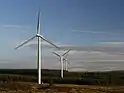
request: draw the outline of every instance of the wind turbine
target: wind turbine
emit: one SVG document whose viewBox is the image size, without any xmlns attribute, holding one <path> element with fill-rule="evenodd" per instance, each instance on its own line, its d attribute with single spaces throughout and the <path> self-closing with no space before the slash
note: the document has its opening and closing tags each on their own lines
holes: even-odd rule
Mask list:
<svg viewBox="0 0 124 93">
<path fill-rule="evenodd" d="M 19 49 L 17 48 L 21 47 L 35 38 L 37 38 L 38 47 L 37 48 L 37 61 L 38 75 L 38 84 L 41 84 L 41 80 L 42 82 L 41 77 L 41 39 L 52 45 L 57 48 L 60 48 L 54 44 L 50 41 L 43 37 L 40 33 L 40 10 L 38 13 L 38 18 L 37 27 L 37 31 L 36 35 L 27 40 L 15 48 L 15 49 Z"/>
<path fill-rule="evenodd" d="M 64 70 L 63 65 L 64 60 L 66 60 L 64 57 L 67 53 L 68 54 L 71 49 L 70 49 L 61 55 L 55 52 L 51 52 L 60 58 L 60 62 L 61 72 L 61 78 L 63 78 L 63 68 Z M 67 62 L 68 61 L 66 61 L 66 62 Z"/>
<path fill-rule="evenodd" d="M 68 71 L 68 65 L 70 65 L 70 64 L 67 59 L 68 55 L 68 53 L 67 53 L 64 58 L 63 61 L 64 64 L 65 62 L 65 70 Z"/>
</svg>

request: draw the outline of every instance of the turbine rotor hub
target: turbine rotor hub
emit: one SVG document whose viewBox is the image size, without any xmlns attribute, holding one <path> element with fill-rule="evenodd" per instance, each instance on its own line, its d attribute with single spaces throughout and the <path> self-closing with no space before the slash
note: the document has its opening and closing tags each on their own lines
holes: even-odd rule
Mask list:
<svg viewBox="0 0 124 93">
<path fill-rule="evenodd" d="M 40 34 L 36 34 L 37 38 L 38 37 L 42 36 Z"/>
</svg>

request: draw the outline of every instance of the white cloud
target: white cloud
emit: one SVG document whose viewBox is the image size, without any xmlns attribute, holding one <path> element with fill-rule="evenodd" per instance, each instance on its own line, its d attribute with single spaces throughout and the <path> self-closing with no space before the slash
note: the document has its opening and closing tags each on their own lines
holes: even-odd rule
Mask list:
<svg viewBox="0 0 124 93">
<path fill-rule="evenodd" d="M 91 30 L 93 31 L 87 30 L 71 30 L 74 32 L 85 33 L 98 34 L 113 35 L 120 35 L 116 33 L 111 33 L 107 31 L 95 31 Z"/>
<path fill-rule="evenodd" d="M 2 25 L 2 27 L 7 28 L 28 28 L 28 26 L 21 25 L 9 24 L 5 24 L 7 25 Z"/>
<path fill-rule="evenodd" d="M 70 71 L 79 71 L 77 70 L 84 71 L 101 71 L 118 70 L 124 70 L 123 68 L 124 64 L 124 55 L 122 55 L 124 52 L 123 48 L 119 48 L 124 46 L 120 44 L 119 44 L 120 46 L 115 46 L 117 45 L 116 44 L 112 44 L 111 41 L 108 45 L 108 43 L 101 43 L 94 45 L 86 46 L 79 46 L 67 45 L 63 45 L 61 46 L 61 50 L 57 50 L 52 46 L 49 44 L 45 42 L 42 42 L 43 46 L 44 46 L 43 49 L 42 53 L 43 55 L 42 59 L 43 63 L 42 66 L 43 68 L 52 69 L 60 69 L 60 66 L 59 59 L 52 54 L 52 51 L 59 52 L 57 53 L 61 53 L 65 52 L 63 50 L 71 48 L 73 50 L 69 52 L 68 59 L 69 64 L 70 62 Z M 17 60 L 19 60 L 19 62 L 13 62 L 10 60 L 12 62 L 8 63 L 4 64 L 5 63 L 1 63 L 0 68 L 3 67 L 8 67 L 7 64 L 9 65 L 9 68 L 36 68 L 37 61 L 36 58 L 37 58 L 35 52 L 33 51 L 33 54 L 35 55 L 29 56 L 30 51 L 34 50 L 36 50 L 37 42 L 35 41 L 33 41 L 24 46 L 29 47 L 27 51 L 27 48 L 24 51 L 20 50 L 20 52 L 14 53 L 19 56 L 14 59 Z M 24 52 L 22 54 L 23 56 L 18 55 L 22 52 Z M 24 60 L 20 62 L 21 59 L 23 59 Z M 33 44 L 33 48 L 32 46 Z M 13 56 L 15 57 L 15 55 Z"/>
<path fill-rule="evenodd" d="M 124 46 L 124 42 L 101 42 L 99 43 L 105 45 L 109 45 L 120 46 Z"/>
</svg>

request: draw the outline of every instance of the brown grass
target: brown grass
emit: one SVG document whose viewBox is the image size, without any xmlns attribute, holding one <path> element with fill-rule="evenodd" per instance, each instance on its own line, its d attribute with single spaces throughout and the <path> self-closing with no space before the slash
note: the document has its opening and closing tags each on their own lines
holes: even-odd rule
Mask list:
<svg viewBox="0 0 124 93">
<path fill-rule="evenodd" d="M 74 85 L 60 84 L 56 84 L 52 86 L 47 85 L 43 84 L 45 85 L 39 85 L 35 83 L 25 82 L 9 82 L 3 83 L 5 82 L 0 82 L 0 93 L 124 93 L 124 86 L 120 86 L 110 87 L 106 88 L 108 87 L 99 86 L 83 85 Z"/>
</svg>

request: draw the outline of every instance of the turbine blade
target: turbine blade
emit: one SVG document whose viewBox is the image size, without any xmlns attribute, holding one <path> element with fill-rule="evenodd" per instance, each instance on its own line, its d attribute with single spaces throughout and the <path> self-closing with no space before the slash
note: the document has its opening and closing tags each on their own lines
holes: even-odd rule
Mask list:
<svg viewBox="0 0 124 93">
<path fill-rule="evenodd" d="M 68 56 L 68 55 L 67 53 L 64 57 L 66 60 Z"/>
<path fill-rule="evenodd" d="M 40 9 L 38 13 L 38 17 L 37 28 L 37 34 L 40 34 Z"/>
<path fill-rule="evenodd" d="M 64 62 L 67 61 L 67 64 L 71 66 L 69 61 L 66 60 L 68 59 L 63 58 Z"/>
<path fill-rule="evenodd" d="M 65 63 L 66 61 L 68 65 L 71 66 L 70 62 L 68 61 L 66 60 L 68 59 L 63 58 L 63 60 Z"/>
<path fill-rule="evenodd" d="M 67 54 L 68 52 L 72 50 L 73 49 L 70 49 L 61 56 L 63 56 Z"/>
<path fill-rule="evenodd" d="M 70 62 L 67 61 L 67 63 L 70 67 L 71 66 Z"/>
<path fill-rule="evenodd" d="M 14 49 L 17 49 L 22 46 L 24 45 L 35 38 L 37 36 L 35 36 L 31 38 L 21 44 Z"/>
<path fill-rule="evenodd" d="M 39 35 L 41 39 L 42 39 L 48 43 L 59 49 L 61 47 L 58 47 L 58 46 L 54 44 L 50 41 L 43 37 L 44 36 Z"/>
<path fill-rule="evenodd" d="M 54 52 L 51 52 L 54 54 L 59 57 L 62 57 L 60 55 Z"/>
</svg>

